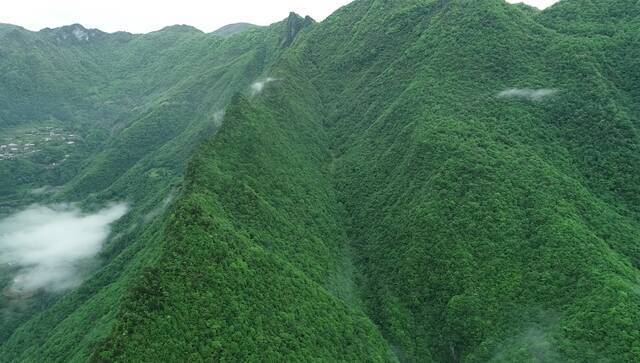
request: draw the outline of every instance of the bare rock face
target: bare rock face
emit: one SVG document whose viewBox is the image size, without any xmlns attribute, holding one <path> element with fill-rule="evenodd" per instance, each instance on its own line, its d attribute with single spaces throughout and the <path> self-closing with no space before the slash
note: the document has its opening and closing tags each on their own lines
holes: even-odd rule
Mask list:
<svg viewBox="0 0 640 363">
<path fill-rule="evenodd" d="M 82 41 L 88 41 L 90 37 L 90 35 L 86 30 L 81 27 L 74 27 L 71 32 L 72 34 L 77 40 Z"/>
<path fill-rule="evenodd" d="M 300 31 L 306 27 L 315 23 L 315 20 L 308 16 L 304 18 L 297 14 L 292 11 L 286 21 L 285 31 L 281 43 L 282 47 L 287 47 L 292 44 L 295 38 Z"/>
<path fill-rule="evenodd" d="M 64 26 L 59 28 L 53 29 L 44 29 L 43 32 L 49 33 L 53 35 L 58 42 L 88 42 L 96 38 L 101 37 L 107 33 L 105 33 L 96 29 L 87 29 L 79 24 L 72 24 L 74 25 Z"/>
</svg>

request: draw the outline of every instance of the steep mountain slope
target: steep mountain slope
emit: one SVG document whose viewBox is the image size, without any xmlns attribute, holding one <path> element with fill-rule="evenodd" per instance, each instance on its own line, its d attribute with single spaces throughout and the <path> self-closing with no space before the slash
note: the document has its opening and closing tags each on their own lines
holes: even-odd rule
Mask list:
<svg viewBox="0 0 640 363">
<path fill-rule="evenodd" d="M 495 0 L 358 0 L 318 24 L 294 15 L 270 28 L 249 30 L 224 40 L 186 28 L 172 29 L 193 42 L 176 46 L 176 53 L 146 69 L 142 57 L 120 60 L 131 67 L 121 90 L 154 89 L 138 97 L 149 101 L 56 198 L 82 197 L 101 189 L 88 203 L 129 197 L 138 207 L 114 232 L 140 225 L 105 247 L 103 267 L 88 282 L 18 328 L 0 347 L 0 358 L 8 361 L 307 360 L 331 361 L 500 362 L 527 361 L 635 361 L 640 359 L 640 129 L 638 109 L 638 2 L 565 0 L 541 12 Z M 176 198 L 166 213 L 145 225 L 143 216 L 170 194 Z M 142 81 L 160 69 L 165 76 L 154 87 L 127 81 L 139 73 Z M 163 32 L 138 39 L 140 48 L 158 49 Z M 190 57 L 180 58 L 187 49 L 199 49 Z"/>
<path fill-rule="evenodd" d="M 15 39 L 2 45 L 8 55 L 0 67 L 12 70 L 2 74 L 30 75 L 32 80 L 16 80 L 16 87 L 22 87 L 25 92 L 17 92 L 11 88 L 12 81 L 7 79 L 0 95 L 8 115 L 0 126 L 8 135 L 14 131 L 29 132 L 38 127 L 51 126 L 80 131 L 81 140 L 91 140 L 89 154 L 77 162 L 91 161 L 91 166 L 77 165 L 75 172 L 62 173 L 64 177 L 40 177 L 49 170 L 64 168 L 66 164 L 56 168 L 19 157 L 2 163 L 1 168 L 11 168 L 0 181 L 2 199 L 16 200 L 16 194 L 24 198 L 30 188 L 41 187 L 43 182 L 63 185 L 82 169 L 83 177 L 71 188 L 81 195 L 106 188 L 144 157 L 166 145 L 178 135 L 184 136 L 177 148 L 195 145 L 194 135 L 204 136 L 216 116 L 233 94 L 248 86 L 278 52 L 282 25 L 228 41 L 185 26 L 169 27 L 157 32 L 144 35 L 92 33 L 78 25 L 33 33 L 18 29 L 11 30 L 5 37 Z M 78 32 L 94 35 L 89 38 L 75 38 Z M 45 140 L 38 140 L 36 147 L 41 148 Z M 177 160 L 177 166 L 184 167 L 184 161 Z"/>
<path fill-rule="evenodd" d="M 349 10 L 360 17 L 355 21 L 346 11 L 324 22 L 308 42 L 305 68 L 316 69 L 315 81 L 330 111 L 325 118 L 337 141 L 338 189 L 349 216 L 347 230 L 358 256 L 365 296 L 371 316 L 403 359 L 419 361 L 428 356 L 437 361 L 465 361 L 545 359 L 550 360 L 592 360 L 603 356 L 618 360 L 631 360 L 638 355 L 638 247 L 638 126 L 629 97 L 609 79 L 605 53 L 612 45 L 609 40 L 578 39 L 545 29 L 529 15 L 499 1 L 406 1 L 401 3 L 363 2 Z M 500 97 L 501 92 L 514 88 L 546 89 L 552 96 L 545 99 Z M 339 30 L 355 24 L 354 32 L 346 34 Z M 330 53 L 349 56 L 331 58 Z"/>
<path fill-rule="evenodd" d="M 376 328 L 355 305 L 345 245 L 334 194 L 326 172 L 330 158 L 326 146 L 327 140 L 317 119 L 317 108 L 295 108 L 299 100 L 314 96 L 301 87 L 287 82 L 291 97 L 269 98 L 269 109 L 259 101 L 252 102 L 240 97 L 233 102 L 217 137 L 206 144 L 191 162 L 185 187 L 169 220 L 162 255 L 128 297 L 119 316 L 119 325 L 93 358 L 102 361 L 153 360 L 205 359 L 242 361 L 265 360 L 281 361 L 300 360 L 349 361 L 390 359 L 386 345 Z"/>
<path fill-rule="evenodd" d="M 163 223 L 156 218 L 175 196 L 189 155 L 200 140 L 214 133 L 222 118 L 224 106 L 235 92 L 247 89 L 269 63 L 285 48 L 280 47 L 287 23 L 280 23 L 257 31 L 244 33 L 227 42 L 214 35 L 205 35 L 192 28 L 174 27 L 143 36 L 123 45 L 124 49 L 105 49 L 96 45 L 96 52 L 120 52 L 123 58 L 114 57 L 120 64 L 115 68 L 123 78 L 108 82 L 114 93 L 141 92 L 136 97 L 138 106 L 116 122 L 122 125 L 110 129 L 111 136 L 104 140 L 89 159 L 63 188 L 52 195 L 31 195 L 28 190 L 44 180 L 36 178 L 34 185 L 7 185 L 27 189 L 22 195 L 28 195 L 31 200 L 53 202 L 82 201 L 88 209 L 109 201 L 126 201 L 134 208 L 114 229 L 114 238 L 105 248 L 101 256 L 102 266 L 94 277 L 77 290 L 63 296 L 39 296 L 16 301 L 4 295 L 0 303 L 3 321 L 0 336 L 3 342 L 0 355 L 7 360 L 77 360 L 88 356 L 96 340 L 109 332 L 120 299 L 130 282 L 142 267 L 152 263 L 163 232 Z M 11 272 L 2 267 L 0 274 L 3 289 L 10 282 L 3 277 Z M 86 128 L 103 127 L 98 120 Z M 29 202 L 28 198 L 21 198 L 20 202 Z M 53 106 L 44 110 L 52 112 Z"/>
<path fill-rule="evenodd" d="M 616 360 L 632 360 L 638 355 L 638 262 L 640 247 L 637 207 L 638 134 L 632 113 L 634 105 L 608 75 L 604 54 L 611 45 L 609 39 L 596 43 L 555 32 L 537 23 L 536 13 L 526 12 L 498 1 L 395 2 L 360 1 L 338 12 L 302 38 L 273 71 L 282 81 L 267 92 L 258 121 L 267 122 L 274 111 L 286 114 L 296 109 L 314 110 L 325 124 L 335 160 L 330 163 L 339 202 L 356 264 L 364 309 L 382 331 L 398 359 L 412 361 L 448 361 L 595 360 L 606 357 Z M 200 200 L 201 204 L 233 207 L 239 200 L 220 202 L 231 186 L 219 191 L 215 186 L 238 172 L 257 178 L 266 162 L 252 158 L 263 154 L 278 161 L 276 152 L 253 147 L 241 154 L 245 162 L 221 170 L 211 179 L 197 177 L 207 172 L 194 170 L 193 179 L 212 194 L 215 201 Z M 250 179 L 249 190 L 271 187 L 267 181 Z M 198 242 L 208 245 L 216 240 L 214 227 L 206 228 L 213 237 L 201 237 Z M 259 230 L 263 234 L 279 228 L 280 223 L 265 223 Z M 256 212 L 249 220 L 256 223 L 274 212 Z M 295 85 L 320 98 L 301 99 Z M 243 118 L 245 129 L 256 122 L 252 112 Z M 230 144 L 241 146 L 246 135 L 238 133 Z M 222 148 L 209 143 L 209 153 L 216 156 Z M 288 179 L 285 185 L 309 185 Z M 144 325 L 140 332 L 161 330 Z M 297 174 L 294 167 L 280 178 Z M 290 147 L 295 156 L 305 151 Z M 281 99 L 292 102 L 283 109 Z M 217 157 L 207 164 L 218 165 Z M 278 247 L 280 254 L 289 246 Z"/>
</svg>

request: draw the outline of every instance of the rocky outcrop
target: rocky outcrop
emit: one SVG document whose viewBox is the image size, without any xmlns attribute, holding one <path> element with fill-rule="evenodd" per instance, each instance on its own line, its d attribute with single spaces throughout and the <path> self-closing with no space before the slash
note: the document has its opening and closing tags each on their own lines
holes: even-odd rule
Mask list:
<svg viewBox="0 0 640 363">
<path fill-rule="evenodd" d="M 308 16 L 304 18 L 297 14 L 292 11 L 287 19 L 283 37 L 281 43 L 282 47 L 287 47 L 291 45 L 298 34 L 301 30 L 308 26 L 315 24 L 315 20 Z"/>
</svg>

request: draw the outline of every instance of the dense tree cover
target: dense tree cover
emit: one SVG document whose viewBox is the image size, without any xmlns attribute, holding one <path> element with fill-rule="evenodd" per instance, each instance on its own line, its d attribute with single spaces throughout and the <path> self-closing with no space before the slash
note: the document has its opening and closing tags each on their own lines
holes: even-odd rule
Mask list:
<svg viewBox="0 0 640 363">
<path fill-rule="evenodd" d="M 640 10 L 636 1 L 564 0 L 543 12 L 494 0 L 357 0 L 316 25 L 294 15 L 278 25 L 246 31 L 224 40 L 187 27 L 175 27 L 144 36 L 95 34 L 101 41 L 122 44 L 129 56 L 115 60 L 123 77 L 104 83 L 112 97 L 129 97 L 137 107 L 112 122 L 123 125 L 57 198 L 89 196 L 86 204 L 126 197 L 137 203 L 133 212 L 115 228 L 120 235 L 105 248 L 102 268 L 80 288 L 64 296 L 13 331 L 1 335 L 0 361 L 67 360 L 118 361 L 193 360 L 495 362 L 532 361 L 636 361 L 640 359 L 640 145 L 638 66 Z M 170 193 L 177 198 L 164 216 L 144 224 L 144 215 Z M 253 80 L 269 79 L 260 93 L 247 89 Z M 0 36 L 18 37 L 15 28 L 3 27 Z M 226 106 L 222 127 L 215 115 Z"/>
<path fill-rule="evenodd" d="M 0 115 L 0 129 L 5 134 L 27 124 L 35 126 L 52 123 L 82 129 L 86 138 L 93 134 L 95 141 L 85 161 L 91 165 L 82 164 L 65 178 L 39 178 L 40 168 L 31 172 L 22 165 L 6 173 L 0 179 L 0 199 L 16 200 L 16 195 L 45 184 L 62 185 L 82 170 L 70 187 L 72 195 L 82 197 L 110 186 L 140 164 L 148 171 L 154 163 L 156 168 L 183 169 L 187 156 L 200 139 L 210 134 L 215 128 L 215 115 L 222 110 L 232 95 L 247 88 L 279 52 L 283 24 L 239 35 L 230 42 L 218 36 L 205 34 L 193 28 L 176 26 L 143 35 L 97 33 L 87 40 L 78 40 L 73 35 L 74 30 L 91 32 L 78 25 L 33 33 L 14 26 L 0 26 L 0 46 L 7 57 L 0 58 L 0 73 L 7 78 L 12 74 L 31 78 L 15 80 L 16 87 L 24 88 L 24 93 L 13 89 L 11 79 L 3 80 L 4 87 L 0 90 L 0 103 L 6 115 Z M 134 197 L 145 194 L 127 192 L 125 197 Z M 17 163 L 3 163 L 1 169 Z"/>
<path fill-rule="evenodd" d="M 363 296 L 371 316 L 401 359 L 447 361 L 599 360 L 630 361 L 638 359 L 640 317 L 638 313 L 638 191 L 639 149 L 637 113 L 631 98 L 632 84 L 614 68 L 607 54 L 623 43 L 615 39 L 578 37 L 547 28 L 537 20 L 548 12 L 527 12 L 499 1 L 412 1 L 390 2 L 362 2 L 325 21 L 306 40 L 303 59 L 329 111 L 325 118 L 335 142 L 337 172 L 336 185 L 349 217 L 345 225 L 360 269 Z M 499 92 L 513 88 L 548 89 L 552 96 L 542 99 L 500 98 Z M 637 27 L 637 3 L 626 9 L 636 20 L 621 37 L 632 37 Z M 578 6 L 564 15 L 570 19 L 592 9 Z M 636 61 L 618 60 L 628 75 Z M 340 30 L 355 22 L 355 31 L 345 34 Z M 609 9 L 619 6 L 608 1 Z"/>
<path fill-rule="evenodd" d="M 248 23 L 233 23 L 235 24 L 230 24 L 222 27 L 213 32 L 213 34 L 223 37 L 229 37 L 255 28 L 258 26 Z"/>
<path fill-rule="evenodd" d="M 549 199 L 550 206 L 565 198 L 569 204 L 596 203 L 601 207 L 583 206 L 575 218 L 589 220 L 589 226 L 576 243 L 603 227 L 608 232 L 596 232 L 602 239 L 601 249 L 624 253 L 621 262 L 627 264 L 628 288 L 633 292 L 636 279 L 632 261 L 637 261 L 636 217 L 628 217 L 634 208 L 637 150 L 631 116 L 625 115 L 633 105 L 624 101 L 597 70 L 609 45 L 556 36 L 500 2 L 450 2 L 439 15 L 441 23 L 414 25 L 428 27 L 423 42 L 394 60 L 391 65 L 380 62 L 381 71 L 371 72 L 372 84 L 405 86 L 388 94 L 383 90 L 358 87 L 361 112 L 352 112 L 355 102 L 344 94 L 351 91 L 348 87 L 337 97 L 328 93 L 328 100 L 350 100 L 341 114 L 328 117 L 338 123 L 337 133 L 344 137 L 346 129 L 362 123 L 368 135 L 357 137 L 356 146 L 345 155 L 345 201 L 352 204 L 355 239 L 362 247 L 371 266 L 364 275 L 372 281 L 372 296 L 389 306 L 376 313 L 386 326 L 402 326 L 407 348 L 416 349 L 415 334 L 404 334 L 404 327 L 418 316 L 431 316 L 435 321 L 419 322 L 416 331 L 426 326 L 435 335 L 421 341 L 441 341 L 442 346 L 432 346 L 441 360 L 487 360 L 503 343 L 495 341 L 501 329 L 494 314 L 503 318 L 513 315 L 505 329 L 529 329 L 522 317 L 540 309 L 558 311 L 567 306 L 548 308 L 544 295 L 536 295 L 535 286 L 553 291 L 554 283 L 523 279 L 516 289 L 498 289 L 501 283 L 515 283 L 500 273 L 520 274 L 537 266 L 520 244 L 532 237 L 527 233 L 518 236 L 518 220 L 546 231 L 541 222 L 522 212 L 524 207 L 538 211 L 551 220 L 571 220 L 566 210 L 556 212 L 528 205 L 538 194 Z M 442 312 L 462 300 L 476 316 L 455 325 L 474 331 L 458 342 L 439 338 L 454 330 Z M 558 88 L 559 94 L 542 102 L 495 98 L 498 92 L 511 87 Z M 573 194 L 562 198 L 543 179 L 574 179 L 568 190 L 590 189 L 578 198 Z M 626 342 L 614 339 L 626 360 L 633 356 L 638 337 L 631 335 Z M 532 293 L 509 310 L 507 290 Z M 397 261 L 414 260 L 415 266 L 405 262 L 399 273 L 396 266 L 383 264 L 393 253 Z M 510 250 L 526 262 L 520 273 L 513 257 L 504 257 Z M 399 96 L 393 107 L 379 106 L 389 94 Z M 548 236 L 539 241 L 570 241 L 567 235 Z M 553 296 L 568 297 L 563 285 L 558 286 Z M 566 340 L 558 339 L 553 350 L 567 349 Z M 631 326 L 618 328 L 627 334 L 637 328 L 637 317 Z M 459 346 L 478 346 L 477 352 L 461 352 Z M 586 323 L 583 317 L 561 320 L 556 327 L 567 321 Z M 397 54 L 395 43 L 379 51 Z M 558 270 L 545 265 L 537 268 L 542 273 Z M 577 263 L 571 258 L 563 262 L 575 270 Z M 624 314 L 636 316 L 630 302 Z M 412 74 L 409 65 L 425 64 Z M 490 262 L 493 256 L 502 256 L 505 262 Z M 469 287 L 465 288 L 461 274 L 467 274 Z M 556 251 L 548 250 L 550 260 L 557 259 Z M 575 351 L 593 349 L 589 342 Z M 575 48 L 578 56 L 567 55 L 567 49 Z M 566 253 L 577 252 L 574 246 L 566 246 Z M 627 232 L 612 238 L 612 230 Z M 476 279 L 482 280 L 489 286 L 484 290 Z M 386 222 L 381 225 L 369 223 L 373 219 Z M 382 111 L 361 117 L 379 107 Z M 590 261 L 588 271 L 599 265 Z M 622 101 L 612 108 L 611 99 Z M 315 52 L 321 39 L 310 47 Z M 390 290 L 385 298 L 378 291 Z M 600 298 L 601 292 L 593 292 L 591 296 Z M 428 12 L 422 6 L 414 12 Z M 362 83 L 362 74 L 353 78 Z M 424 281 L 433 274 L 434 282 Z M 497 303 L 488 304 L 492 295 Z M 575 278 L 584 274 L 574 270 Z M 467 41 L 461 48 L 459 38 Z M 326 67 L 317 72 L 326 75 Z M 502 336 L 520 334 L 512 331 Z"/>
<path fill-rule="evenodd" d="M 295 107 L 314 95 L 288 81 L 287 97 L 268 98 L 268 107 L 259 101 L 251 102 L 241 97 L 234 99 L 219 134 L 198 151 L 189 168 L 185 188 L 169 219 L 162 257 L 131 292 L 124 304 L 117 328 L 92 357 L 95 361 L 167 359 L 171 360 L 277 361 L 306 360 L 336 361 L 385 360 L 392 359 L 381 336 L 371 321 L 365 317 L 354 298 L 345 242 L 332 186 L 326 170 L 331 160 L 326 147 L 327 139 L 317 119 L 318 109 Z"/>
<path fill-rule="evenodd" d="M 31 33 L 16 27 L 1 26 L 19 32 L 21 36 L 36 38 L 54 48 L 50 59 L 70 48 L 83 53 L 70 56 L 76 60 L 90 61 L 112 56 L 109 77 L 100 93 L 104 105 L 116 103 L 111 97 L 126 97 L 131 100 L 117 116 L 107 111 L 113 119 L 71 117 L 58 120 L 58 124 L 83 130 L 87 133 L 106 131 L 92 143 L 84 160 L 79 160 L 64 178 L 51 178 L 39 168 L 26 169 L 26 160 L 14 160 L 1 166 L 0 185 L 6 188 L 1 196 L 5 207 L 17 207 L 32 202 L 80 202 L 88 209 L 97 208 L 109 201 L 127 201 L 133 209 L 113 230 L 113 237 L 101 254 L 102 265 L 95 275 L 77 290 L 63 295 L 47 296 L 42 300 L 13 301 L 2 295 L 0 334 L 0 361 L 26 360 L 53 361 L 82 360 L 89 356 L 96 342 L 110 332 L 121 297 L 143 267 L 152 264 L 160 246 L 164 224 L 149 217 L 178 193 L 187 160 L 200 141 L 215 132 L 222 119 L 222 111 L 234 93 L 246 89 L 284 49 L 280 46 L 287 23 L 279 23 L 272 26 L 245 32 L 227 40 L 186 27 L 171 27 L 147 35 L 111 34 L 87 42 L 49 38 L 65 29 Z M 44 110 L 46 121 L 33 120 L 24 124 L 21 112 L 17 110 L 11 123 L 1 124 L 3 137 L 19 128 L 50 124 L 49 115 L 66 104 L 51 95 Z M 53 194 L 34 195 L 31 190 L 46 185 L 64 187 Z M 57 77 L 64 77 L 72 68 L 57 66 L 50 71 Z M 0 290 L 7 286 L 10 272 L 0 269 Z M 30 54 L 28 48 L 24 50 L 27 55 L 43 51 L 36 49 Z M 82 102 L 75 109 L 82 111 Z M 24 120 L 32 118 L 28 113 Z"/>
</svg>

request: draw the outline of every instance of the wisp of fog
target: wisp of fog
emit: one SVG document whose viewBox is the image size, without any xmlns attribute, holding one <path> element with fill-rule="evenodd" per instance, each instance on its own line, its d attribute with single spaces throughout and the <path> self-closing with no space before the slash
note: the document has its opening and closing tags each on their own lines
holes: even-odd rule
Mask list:
<svg viewBox="0 0 640 363">
<path fill-rule="evenodd" d="M 267 84 L 272 82 L 277 81 L 277 79 L 269 77 L 261 81 L 254 82 L 251 86 L 251 94 L 252 96 L 256 96 L 260 94 L 264 89 Z"/>
<path fill-rule="evenodd" d="M 144 223 L 148 223 L 150 222 L 155 218 L 163 213 L 173 201 L 175 198 L 175 191 L 171 191 L 167 197 L 157 206 L 143 217 L 143 219 Z"/>
<path fill-rule="evenodd" d="M 18 271 L 13 281 L 12 289 L 19 292 L 26 292 L 42 289 L 49 291 L 60 291 L 77 286 L 82 280 L 81 266 L 97 254 L 110 233 L 110 225 L 127 213 L 128 207 L 124 204 L 113 204 L 95 213 L 83 213 L 77 206 L 68 204 L 50 206 L 34 205 L 0 221 L 0 263 L 9 265 Z"/>
<path fill-rule="evenodd" d="M 31 190 L 31 194 L 35 195 L 39 195 L 52 194 L 62 189 L 61 187 L 56 187 L 47 185 L 42 187 L 33 189 Z"/>
<path fill-rule="evenodd" d="M 498 95 L 498 97 L 503 98 L 518 98 L 533 101 L 539 101 L 545 98 L 555 94 L 559 91 L 555 89 L 530 89 L 526 88 L 524 89 L 513 88 L 502 91 Z"/>
<path fill-rule="evenodd" d="M 223 123 L 225 114 L 225 110 L 219 110 L 215 112 L 212 117 L 213 122 L 216 127 L 220 127 L 222 124 Z"/>
</svg>

